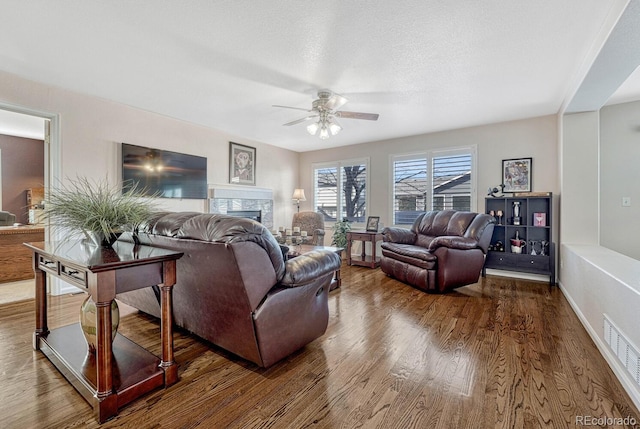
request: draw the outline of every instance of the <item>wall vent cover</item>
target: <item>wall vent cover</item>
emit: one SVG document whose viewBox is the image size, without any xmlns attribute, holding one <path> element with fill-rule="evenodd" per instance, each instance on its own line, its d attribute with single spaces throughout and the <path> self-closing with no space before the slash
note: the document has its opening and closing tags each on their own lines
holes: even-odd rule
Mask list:
<svg viewBox="0 0 640 429">
<path fill-rule="evenodd" d="M 629 373 L 636 384 L 640 386 L 640 352 L 637 347 L 635 347 L 615 324 L 611 320 L 608 315 L 604 314 L 603 316 L 604 322 L 604 337 L 605 341 Z"/>
</svg>

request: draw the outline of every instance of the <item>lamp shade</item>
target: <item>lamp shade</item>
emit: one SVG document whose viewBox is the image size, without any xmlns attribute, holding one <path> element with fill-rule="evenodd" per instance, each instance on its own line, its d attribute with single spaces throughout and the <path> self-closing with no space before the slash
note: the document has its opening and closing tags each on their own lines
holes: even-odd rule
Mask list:
<svg viewBox="0 0 640 429">
<path fill-rule="evenodd" d="M 298 188 L 297 187 L 294 191 L 292 199 L 294 200 L 301 201 L 306 201 L 305 192 L 304 194 L 304 189 Z"/>
</svg>

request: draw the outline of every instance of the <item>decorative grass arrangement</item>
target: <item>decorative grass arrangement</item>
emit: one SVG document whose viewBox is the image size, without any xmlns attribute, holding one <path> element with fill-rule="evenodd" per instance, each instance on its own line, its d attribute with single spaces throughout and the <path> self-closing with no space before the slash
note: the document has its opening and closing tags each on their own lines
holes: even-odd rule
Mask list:
<svg viewBox="0 0 640 429">
<path fill-rule="evenodd" d="M 92 181 L 86 178 L 78 178 L 65 185 L 51 190 L 45 205 L 45 216 L 51 220 L 52 226 L 69 230 L 82 231 L 87 237 L 104 245 L 112 244 L 123 231 L 135 232 L 138 226 L 149 218 L 156 209 L 154 198 L 143 197 L 141 192 L 135 184 L 125 192 L 118 186 L 110 186 L 106 180 Z"/>
</svg>

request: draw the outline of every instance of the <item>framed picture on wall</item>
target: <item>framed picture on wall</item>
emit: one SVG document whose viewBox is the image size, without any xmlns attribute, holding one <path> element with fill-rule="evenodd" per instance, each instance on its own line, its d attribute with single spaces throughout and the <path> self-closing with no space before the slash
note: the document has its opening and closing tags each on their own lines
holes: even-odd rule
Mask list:
<svg viewBox="0 0 640 429">
<path fill-rule="evenodd" d="M 256 148 L 232 142 L 230 142 L 229 157 L 229 183 L 248 185 L 256 185 Z"/>
<path fill-rule="evenodd" d="M 502 160 L 502 180 L 503 192 L 507 193 L 516 192 L 532 192 L 532 158 L 518 158 L 516 159 L 512 159 Z"/>
</svg>

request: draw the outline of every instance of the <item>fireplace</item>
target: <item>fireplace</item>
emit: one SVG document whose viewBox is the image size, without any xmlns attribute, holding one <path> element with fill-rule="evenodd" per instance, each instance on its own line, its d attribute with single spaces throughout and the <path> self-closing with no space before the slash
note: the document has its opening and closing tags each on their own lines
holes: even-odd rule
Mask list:
<svg viewBox="0 0 640 429">
<path fill-rule="evenodd" d="M 208 208 L 210 213 L 215 213 L 226 214 L 249 218 L 257 220 L 270 229 L 273 229 L 273 192 L 271 189 L 232 185 L 220 185 L 216 184 L 209 187 L 209 193 Z"/>
</svg>

